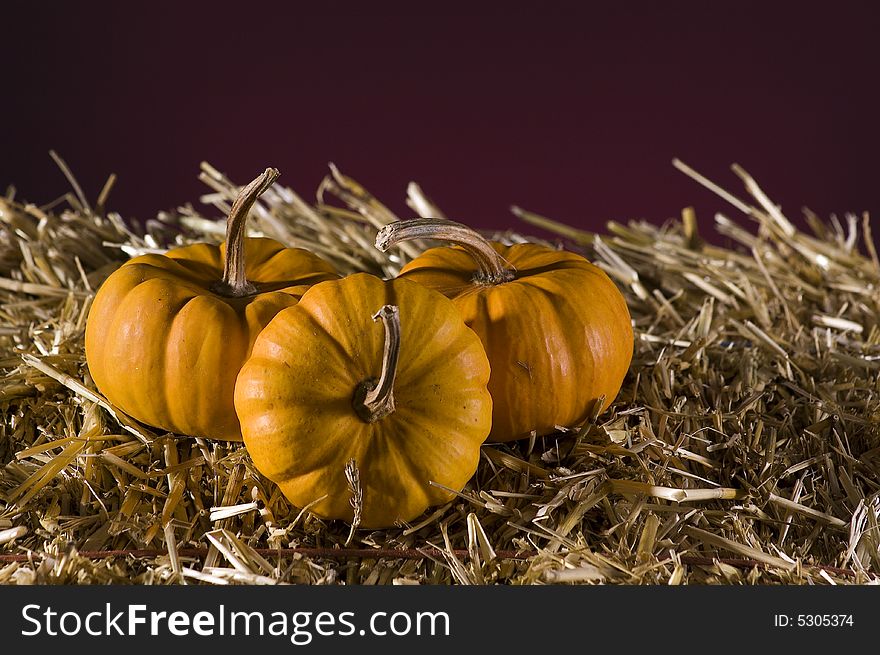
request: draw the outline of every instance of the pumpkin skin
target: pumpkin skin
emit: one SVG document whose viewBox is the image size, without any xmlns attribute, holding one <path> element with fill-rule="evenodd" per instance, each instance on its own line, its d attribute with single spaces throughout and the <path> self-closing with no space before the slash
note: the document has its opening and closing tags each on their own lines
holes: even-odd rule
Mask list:
<svg viewBox="0 0 880 655">
<path fill-rule="evenodd" d="M 441 295 L 409 280 L 383 281 L 373 276 L 361 273 L 311 287 L 296 306 L 279 312 L 257 338 L 250 357 L 241 370 L 235 387 L 235 406 L 241 421 L 244 443 L 258 471 L 276 483 L 290 502 L 326 519 L 354 520 L 345 468 L 349 459 L 355 462 L 364 494 L 360 527 L 380 528 L 411 520 L 430 507 L 450 501 L 454 494 L 429 482 L 460 491 L 476 470 L 480 448 L 490 429 L 492 401 L 487 389 L 490 370 L 486 355 L 476 334 L 465 326 L 454 305 Z M 353 404 L 354 394 L 363 381 L 376 378 L 382 370 L 384 333 L 371 317 L 381 305 L 399 306 L 401 339 L 393 390 L 394 411 L 370 423 L 360 416 Z"/>
<path fill-rule="evenodd" d="M 631 362 L 634 340 L 631 321 L 625 298 L 605 272 L 575 253 L 529 243 L 508 246 L 486 240 L 509 273 L 506 280 L 488 282 L 481 279 L 474 258 L 461 246 L 445 246 L 429 249 L 405 265 L 398 276 L 439 291 L 454 301 L 467 325 L 478 334 L 486 350 L 492 369 L 489 389 L 493 399 L 493 423 L 489 441 L 502 442 L 551 433 L 559 427 L 579 426 L 595 410 L 594 403 L 604 395 L 599 413 L 608 408 L 618 394 Z"/>
<path fill-rule="evenodd" d="M 242 441 L 233 401 L 235 378 L 257 335 L 278 311 L 293 305 L 311 284 L 340 277 L 329 263 L 303 249 L 287 248 L 269 238 L 243 238 L 244 268 L 250 288 L 245 296 L 229 296 L 215 291 L 217 283 L 223 276 L 226 245 L 197 244 L 170 250 L 165 255 L 149 254 L 130 259 L 107 278 L 98 291 L 89 312 L 85 335 L 85 350 L 89 371 L 99 391 L 112 403 L 139 421 L 168 431 L 219 440 Z"/>
</svg>

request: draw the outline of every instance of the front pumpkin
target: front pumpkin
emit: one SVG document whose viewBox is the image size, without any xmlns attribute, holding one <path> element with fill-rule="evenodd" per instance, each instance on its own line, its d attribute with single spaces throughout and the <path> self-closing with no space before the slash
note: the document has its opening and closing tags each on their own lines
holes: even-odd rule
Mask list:
<svg viewBox="0 0 880 655">
<path fill-rule="evenodd" d="M 450 501 L 476 471 L 480 448 L 490 429 L 491 399 L 487 390 L 489 365 L 478 337 L 466 327 L 453 304 L 441 295 L 407 280 L 384 281 L 366 274 L 354 274 L 342 280 L 322 283 L 309 290 L 295 307 L 281 311 L 260 334 L 235 386 L 235 405 L 240 418 L 245 445 L 258 471 L 276 483 L 292 503 L 327 519 L 355 520 L 345 468 L 350 459 L 355 463 L 364 495 L 360 526 L 377 529 L 416 518 L 429 507 Z M 382 317 L 383 325 L 375 324 L 373 316 Z"/>
<path fill-rule="evenodd" d="M 272 184 L 279 173 L 271 168 L 242 190 L 230 213 L 226 243 L 217 246 L 203 243 L 170 250 L 163 255 L 150 254 L 132 258 L 107 278 L 96 295 L 88 317 L 85 336 L 86 359 L 96 387 L 113 404 L 144 423 L 173 432 L 215 439 L 241 441 L 241 434 L 233 403 L 235 379 L 258 334 L 279 311 L 295 304 L 308 287 L 318 282 L 339 277 L 331 265 L 304 249 L 288 248 L 269 238 L 244 238 L 246 217 L 256 198 Z"/>
<path fill-rule="evenodd" d="M 494 407 L 490 441 L 509 441 L 577 425 L 595 411 L 604 411 L 617 396 L 630 364 L 633 351 L 633 330 L 625 298 L 604 271 L 577 254 L 531 243 L 508 246 L 486 240 L 465 226 L 448 220 L 416 219 L 389 224 L 380 231 L 376 246 L 384 250 L 401 241 L 415 238 L 449 240 L 458 246 L 431 248 L 404 266 L 398 277 L 412 280 L 439 291 L 454 301 L 466 323 L 480 336 L 493 369 L 489 385 Z M 600 408 L 594 405 L 604 397 Z"/>
</svg>

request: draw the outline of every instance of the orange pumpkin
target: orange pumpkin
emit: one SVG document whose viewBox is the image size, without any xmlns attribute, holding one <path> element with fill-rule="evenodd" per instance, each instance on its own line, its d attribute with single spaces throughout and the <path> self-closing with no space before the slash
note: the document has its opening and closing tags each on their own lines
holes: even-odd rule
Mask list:
<svg viewBox="0 0 880 655">
<path fill-rule="evenodd" d="M 580 424 L 594 411 L 604 411 L 617 396 L 631 361 L 634 341 L 630 315 L 622 293 L 605 273 L 578 254 L 529 243 L 510 246 L 488 241 L 463 224 L 441 219 L 414 219 L 390 224 L 380 230 L 375 244 L 382 250 L 409 239 L 432 239 L 450 241 L 457 245 L 431 248 L 405 265 L 398 277 L 414 281 L 441 292 L 454 301 L 466 323 L 478 334 L 486 349 L 492 369 L 489 387 L 494 407 L 490 441 L 509 441 Z"/>
<path fill-rule="evenodd" d="M 371 528 L 386 527 L 418 517 L 426 508 L 450 501 L 476 471 L 481 446 L 490 430 L 491 399 L 487 389 L 489 365 L 478 337 L 463 322 L 452 302 L 439 294 L 408 280 L 385 281 L 361 272 L 341 280 L 321 283 L 306 292 L 297 306 L 281 311 L 257 337 L 251 356 L 241 369 L 235 389 L 235 406 L 241 421 L 244 443 L 258 471 L 275 482 L 293 504 L 328 519 L 341 519 Z M 351 504 L 352 492 L 346 470 L 350 461 L 356 466 L 363 496 L 358 518 Z"/>
<path fill-rule="evenodd" d="M 216 439 L 241 441 L 239 423 L 234 411 L 233 392 L 236 376 L 260 330 L 281 310 L 294 304 L 313 283 L 340 277 L 330 264 L 304 249 L 288 248 L 269 238 L 245 238 L 245 221 L 254 202 L 277 179 L 278 170 L 269 169 L 242 190 L 228 216 L 226 242 L 219 246 L 202 243 L 133 258 L 110 275 L 97 292 L 87 320 L 85 346 L 88 368 L 98 389 L 113 404 L 140 421 L 168 431 Z"/>
</svg>

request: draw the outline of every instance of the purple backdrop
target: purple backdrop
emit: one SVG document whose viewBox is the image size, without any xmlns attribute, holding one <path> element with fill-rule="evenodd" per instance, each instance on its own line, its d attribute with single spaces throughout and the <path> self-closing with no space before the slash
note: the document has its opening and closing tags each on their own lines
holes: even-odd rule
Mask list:
<svg viewBox="0 0 880 655">
<path fill-rule="evenodd" d="M 482 227 L 501 228 L 517 224 L 507 210 L 511 202 L 585 228 L 601 229 L 607 219 L 647 218 L 658 223 L 692 203 L 703 221 L 728 206 L 671 167 L 675 155 L 737 193 L 742 188 L 728 166 L 738 161 L 793 218 L 804 204 L 822 215 L 880 209 L 876 22 L 867 3 L 824 3 L 826 10 L 808 9 L 801 3 L 740 2 L 586 3 L 516 10 L 513 3 L 482 4 L 480 10 L 453 3 L 314 3 L 240 3 L 233 6 L 148 3 L 3 3 L 0 47 L 3 75 L 0 187 L 15 183 L 22 198 L 44 204 L 69 188 L 46 152 L 53 147 L 67 160 L 91 198 L 96 196 L 109 172 L 120 176 L 109 205 L 124 215 L 143 218 L 186 201 L 196 201 L 205 188 L 195 179 L 203 158 L 243 183 L 269 164 L 282 169 L 281 181 L 310 198 L 331 160 L 406 217 L 405 183 L 416 180 L 453 217 Z"/>
</svg>

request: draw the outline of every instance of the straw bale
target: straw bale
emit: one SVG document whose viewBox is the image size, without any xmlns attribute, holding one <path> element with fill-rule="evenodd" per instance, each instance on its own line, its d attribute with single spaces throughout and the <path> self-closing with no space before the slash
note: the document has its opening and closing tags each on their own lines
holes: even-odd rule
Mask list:
<svg viewBox="0 0 880 655">
<path fill-rule="evenodd" d="M 523 208 L 511 208 L 520 228 L 488 235 L 512 243 L 535 241 L 580 252 L 606 270 L 622 289 L 631 310 L 636 337 L 633 365 L 610 411 L 544 437 L 484 446 L 477 474 L 453 501 L 406 525 L 376 531 L 323 520 L 292 504 L 254 468 L 244 446 L 164 433 L 127 417 L 96 390 L 84 361 L 83 332 L 94 291 L 127 258 L 199 241 L 218 242 L 224 237 L 222 218 L 240 188 L 214 167 L 203 163 L 204 211 L 186 205 L 135 226 L 109 210 L 113 177 L 91 204 L 62 160 L 53 155 L 71 182 L 72 193 L 42 208 L 6 195 L 0 205 L 0 584 L 868 584 L 880 579 L 880 267 L 868 215 L 820 218 L 806 210 L 810 233 L 800 230 L 741 167 L 733 166 L 746 194 L 740 198 L 676 159 L 674 165 L 744 215 L 744 224 L 720 212 L 713 218 L 720 240 L 701 234 L 692 208 L 660 224 L 640 220 L 608 223 L 602 235 L 585 232 Z M 310 202 L 282 183 L 269 190 L 254 207 L 249 232 L 315 251 L 346 273 L 361 271 L 388 277 L 432 243 L 412 242 L 383 254 L 373 246 L 377 230 L 399 217 L 334 165 Z M 444 216 L 442 208 L 413 181 L 406 188 L 406 203 L 419 216 Z M 357 467 L 347 469 L 355 509 L 360 501 Z M 540 238 L 527 234 L 533 226 L 557 236 Z"/>
</svg>

